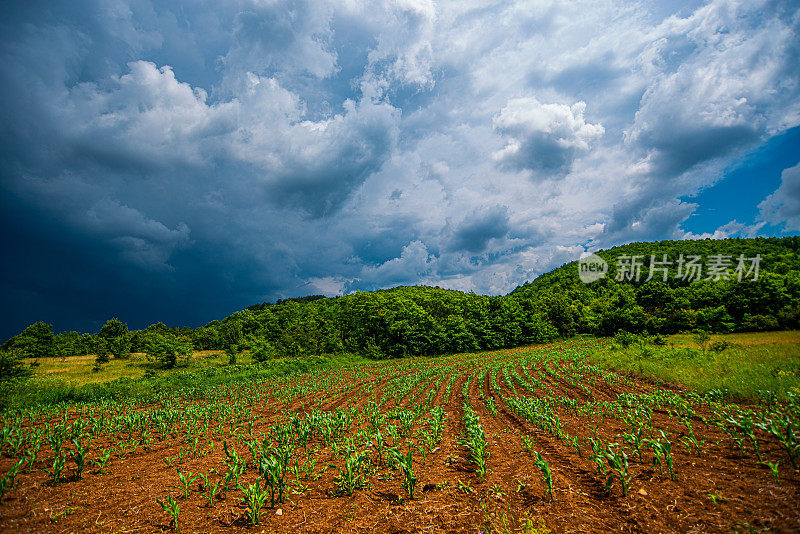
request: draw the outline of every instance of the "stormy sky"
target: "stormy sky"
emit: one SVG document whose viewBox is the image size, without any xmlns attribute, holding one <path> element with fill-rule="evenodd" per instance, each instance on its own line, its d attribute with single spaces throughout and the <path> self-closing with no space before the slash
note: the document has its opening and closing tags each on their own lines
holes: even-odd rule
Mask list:
<svg viewBox="0 0 800 534">
<path fill-rule="evenodd" d="M 14 1 L 4 3 L 0 29 L 0 224 L 2 236 L 0 337 L 6 338 L 38 319 L 53 323 L 56 330 L 93 331 L 114 315 L 137 329 L 155 321 L 195 327 L 257 302 L 310 294 L 332 295 L 404 284 L 425 284 L 498 295 L 589 250 L 642 240 L 796 234 L 800 229 L 800 5 L 793 1 L 633 2 L 357 0 L 183 2 L 134 0 L 76 2 Z"/>
</svg>

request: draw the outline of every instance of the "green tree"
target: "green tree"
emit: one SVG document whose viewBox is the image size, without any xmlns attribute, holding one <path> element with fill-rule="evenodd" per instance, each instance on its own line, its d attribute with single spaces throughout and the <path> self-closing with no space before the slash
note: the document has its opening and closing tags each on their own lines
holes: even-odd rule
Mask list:
<svg viewBox="0 0 800 534">
<path fill-rule="evenodd" d="M 179 358 L 187 359 L 193 354 L 193 346 L 189 341 L 173 334 L 167 333 L 163 334 L 157 333 L 152 336 L 146 347 L 146 354 L 148 358 L 161 362 L 163 368 L 173 368 L 177 363 Z"/>
<path fill-rule="evenodd" d="M 11 340 L 11 348 L 19 352 L 20 356 L 37 358 L 51 356 L 55 355 L 55 341 L 52 329 L 52 325 L 42 322 L 38 322 L 29 326 L 20 334 Z"/>
<path fill-rule="evenodd" d="M 127 324 L 123 323 L 117 318 L 112 318 L 107 321 L 98 333 L 98 337 L 106 341 L 108 349 L 114 357 L 119 359 L 129 357 L 131 349 L 131 335 L 128 329 Z"/>
<path fill-rule="evenodd" d="M 96 360 L 95 360 L 97 364 L 107 363 L 109 360 L 109 350 L 108 343 L 105 338 L 98 338 L 95 345 L 95 349 Z"/>
<path fill-rule="evenodd" d="M 255 361 L 261 362 L 276 358 L 278 353 L 274 346 L 268 341 L 264 339 L 257 339 L 252 342 L 251 355 Z"/>
<path fill-rule="evenodd" d="M 98 336 L 102 337 L 109 340 L 126 335 L 129 331 L 127 325 L 116 318 L 112 318 L 107 321 L 99 331 Z"/>
<path fill-rule="evenodd" d="M 15 378 L 20 378 L 29 376 L 31 374 L 31 370 L 25 366 L 21 358 L 11 350 L 0 350 L 0 382 Z"/>
</svg>

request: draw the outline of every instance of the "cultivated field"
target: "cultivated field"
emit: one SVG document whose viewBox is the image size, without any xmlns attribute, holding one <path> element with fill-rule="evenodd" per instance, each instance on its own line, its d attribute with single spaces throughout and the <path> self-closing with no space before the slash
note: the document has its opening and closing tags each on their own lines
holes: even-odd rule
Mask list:
<svg viewBox="0 0 800 534">
<path fill-rule="evenodd" d="M 764 391 L 755 399 L 733 399 L 723 387 L 695 393 L 667 379 L 663 357 L 643 371 L 644 378 L 607 369 L 643 366 L 640 354 L 612 346 L 612 340 L 580 339 L 547 345 L 485 353 L 323 366 L 313 372 L 221 385 L 189 387 L 146 397 L 15 411 L 3 416 L 1 473 L 7 473 L 0 511 L 0 529 L 5 532 L 459 532 L 582 532 L 795 531 L 800 529 L 800 392 L 789 387 L 772 394 Z M 684 357 L 680 367 L 733 366 L 739 350 L 757 355 L 763 344 L 738 340 L 732 349 Z M 777 358 L 791 359 L 792 349 L 783 348 Z"/>
</svg>

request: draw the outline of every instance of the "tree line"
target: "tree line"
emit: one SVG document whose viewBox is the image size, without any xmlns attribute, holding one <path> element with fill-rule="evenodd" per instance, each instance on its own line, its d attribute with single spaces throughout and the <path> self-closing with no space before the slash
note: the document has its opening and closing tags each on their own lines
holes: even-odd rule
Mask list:
<svg viewBox="0 0 800 534">
<path fill-rule="evenodd" d="M 412 356 L 489 350 L 543 342 L 579 334 L 606 336 L 621 332 L 665 334 L 701 329 L 712 332 L 800 329 L 800 237 L 795 237 L 633 243 L 597 253 L 610 267 L 605 277 L 588 284 L 580 281 L 577 262 L 568 263 L 503 296 L 486 296 L 434 287 L 406 286 L 329 298 L 318 295 L 257 304 L 199 328 L 171 327 L 159 323 L 132 332 L 120 319 L 109 319 L 96 334 L 68 332 L 54 334 L 50 324 L 37 322 L 4 343 L 3 351 L 20 357 L 67 356 L 83 354 L 122 358 L 133 352 L 184 354 L 192 350 L 226 350 L 234 361 L 238 352 L 248 350 L 257 359 L 352 352 L 375 358 Z M 716 256 L 731 257 L 731 275 L 737 257 L 760 258 L 758 276 L 739 281 L 735 276 L 693 279 L 681 278 L 677 261 L 664 268 L 663 259 L 683 256 L 697 256 L 704 261 Z M 635 256 L 645 274 L 637 280 L 620 274 Z M 658 276 L 645 280 L 654 262 L 659 264 Z"/>
</svg>

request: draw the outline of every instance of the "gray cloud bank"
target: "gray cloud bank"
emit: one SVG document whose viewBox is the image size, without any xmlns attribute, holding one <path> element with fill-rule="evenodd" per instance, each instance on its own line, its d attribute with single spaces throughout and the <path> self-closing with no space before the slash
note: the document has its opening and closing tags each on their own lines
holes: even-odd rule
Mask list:
<svg viewBox="0 0 800 534">
<path fill-rule="evenodd" d="M 38 318 L 54 321 L 58 327 L 89 328 L 116 314 L 136 326 L 159 320 L 196 325 L 257 301 L 317 292 L 332 293 L 420 282 L 486 293 L 503 293 L 589 248 L 633 240 L 686 237 L 680 226 L 696 207 L 678 199 L 713 184 L 727 165 L 772 137 L 800 124 L 798 6 L 793 2 L 639 3 L 627 6 L 593 2 L 437 2 L 417 0 L 334 2 L 253 1 L 180 3 L 124 0 L 7 6 L 0 45 L 2 229 L 6 253 L 1 261 L 7 335 Z M 797 167 L 785 171 L 781 187 L 761 204 L 762 221 L 798 230 Z"/>
</svg>

